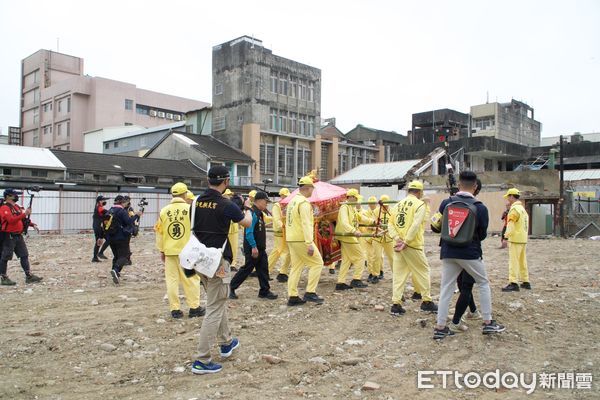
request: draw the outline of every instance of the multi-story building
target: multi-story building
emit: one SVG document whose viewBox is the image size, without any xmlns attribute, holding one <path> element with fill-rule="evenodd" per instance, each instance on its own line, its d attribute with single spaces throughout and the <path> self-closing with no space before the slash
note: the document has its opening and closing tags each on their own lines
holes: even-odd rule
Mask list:
<svg viewBox="0 0 600 400">
<path fill-rule="evenodd" d="M 21 102 L 20 107 L 21 145 L 68 150 L 84 150 L 83 132 L 106 127 L 129 125 L 139 125 L 143 127 L 150 127 L 184 119 L 184 114 L 188 111 L 203 108 L 209 104 L 203 102 L 140 89 L 132 84 L 99 77 L 84 75 L 83 58 L 76 57 L 47 50 L 40 50 L 21 61 Z"/>
<path fill-rule="evenodd" d="M 236 148 L 240 148 L 257 162 L 252 175 L 255 181 L 270 179 L 277 185 L 294 184 L 300 176 L 321 165 L 321 146 L 317 131 L 320 125 L 321 73 L 319 69 L 275 55 L 257 39 L 248 36 L 244 36 L 213 47 L 213 112 L 212 131 L 214 136 Z"/>
<path fill-rule="evenodd" d="M 534 119 L 534 109 L 526 104 L 522 102 L 512 99 L 509 103 L 499 103 L 497 102 L 471 106 L 471 128 L 473 137 L 484 136 L 494 137 L 497 139 L 532 147 L 540 146 L 541 128 L 541 123 Z"/>
<path fill-rule="evenodd" d="M 449 109 L 439 109 L 430 111 L 412 114 L 412 130 L 408 132 L 409 142 L 411 144 L 433 143 L 442 141 L 446 141 L 445 136 L 450 140 L 457 140 L 461 138 L 468 137 L 468 131 L 470 115 Z M 443 135 L 444 139 L 440 140 Z"/>
<path fill-rule="evenodd" d="M 368 147 L 373 147 L 377 148 L 380 154 L 377 162 L 385 162 L 398 161 L 397 149 L 403 145 L 408 144 L 408 137 L 393 131 L 388 131 L 367 127 L 358 123 L 357 126 L 345 134 L 345 138 Z M 340 171 L 342 173 L 356 166 L 366 162 L 359 162 L 360 158 L 351 149 L 348 153 L 348 168 Z"/>
</svg>

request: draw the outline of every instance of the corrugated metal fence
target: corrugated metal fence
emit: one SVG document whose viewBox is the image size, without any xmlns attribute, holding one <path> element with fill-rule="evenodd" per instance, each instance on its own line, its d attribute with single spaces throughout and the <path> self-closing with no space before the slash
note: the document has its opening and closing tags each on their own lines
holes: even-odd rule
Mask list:
<svg viewBox="0 0 600 400">
<path fill-rule="evenodd" d="M 65 191 L 42 191 L 34 194 L 32 210 L 32 221 L 38 224 L 40 231 L 44 233 L 75 233 L 92 230 L 92 219 L 96 196 L 100 194 L 110 198 L 107 202 L 107 209 L 112 205 L 112 200 L 117 194 L 118 193 Z M 131 196 L 131 202 L 136 211 L 138 210 L 137 204 L 144 196 L 149 204 L 145 207 L 145 211 L 140 223 L 141 229 L 153 227 L 158 217 L 161 208 L 168 204 L 172 198 L 169 194 L 149 193 L 134 193 L 120 192 L 119 194 Z M 29 204 L 29 196 L 25 193 L 19 201 L 19 204 L 25 207 Z"/>
</svg>

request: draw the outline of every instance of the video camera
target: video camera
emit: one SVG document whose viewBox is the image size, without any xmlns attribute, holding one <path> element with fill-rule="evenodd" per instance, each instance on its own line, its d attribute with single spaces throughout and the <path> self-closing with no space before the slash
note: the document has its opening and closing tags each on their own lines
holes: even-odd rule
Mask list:
<svg viewBox="0 0 600 400">
<path fill-rule="evenodd" d="M 138 203 L 138 207 L 142 209 L 149 204 L 145 197 L 143 197 Z"/>
<path fill-rule="evenodd" d="M 238 194 L 234 194 L 231 199 L 231 201 L 235 204 L 242 210 L 244 209 L 245 198 L 242 195 Z"/>
</svg>

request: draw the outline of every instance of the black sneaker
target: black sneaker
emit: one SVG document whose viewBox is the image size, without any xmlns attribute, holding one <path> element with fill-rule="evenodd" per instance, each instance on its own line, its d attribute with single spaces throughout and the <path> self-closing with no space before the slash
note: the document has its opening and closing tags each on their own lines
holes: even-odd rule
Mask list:
<svg viewBox="0 0 600 400">
<path fill-rule="evenodd" d="M 336 283 L 335 290 L 340 291 L 348 290 L 353 289 L 353 287 L 344 283 Z"/>
<path fill-rule="evenodd" d="M 422 297 L 420 293 L 414 292 L 411 297 L 411 300 L 415 301 L 422 300 Z"/>
<path fill-rule="evenodd" d="M 379 278 L 381 281 L 384 277 L 384 272 L 382 271 L 380 271 Z"/>
<path fill-rule="evenodd" d="M 442 328 L 444 329 L 440 329 L 434 328 L 433 340 L 441 340 L 448 336 L 454 336 L 455 334 L 454 332 L 447 327 Z"/>
<path fill-rule="evenodd" d="M 297 306 L 302 305 L 306 303 L 306 300 L 304 300 L 297 296 L 293 296 L 289 298 L 287 304 L 289 306 Z"/>
<path fill-rule="evenodd" d="M 354 288 L 364 288 L 368 287 L 368 284 L 365 283 L 360 280 L 356 279 L 354 279 L 350 282 L 350 286 L 351 286 Z"/>
<path fill-rule="evenodd" d="M 433 313 L 437 313 L 438 309 L 438 307 L 434 302 L 430 301 L 423 301 L 421 304 L 420 309 L 423 311 Z"/>
<path fill-rule="evenodd" d="M 528 282 L 525 282 L 521 283 L 520 287 L 526 289 L 531 290 L 532 288 L 530 283 Z"/>
<path fill-rule="evenodd" d="M 2 276 L 0 279 L 0 285 L 12 286 L 17 284 L 15 283 L 17 282 L 12 281 L 8 276 Z"/>
<path fill-rule="evenodd" d="M 229 299 L 236 300 L 239 298 L 236 294 L 234 290 L 232 289 L 230 289 L 229 295 Z"/>
<path fill-rule="evenodd" d="M 371 282 L 373 284 L 378 284 L 380 280 L 378 276 L 373 276 Z"/>
<path fill-rule="evenodd" d="M 483 324 L 482 330 L 482 334 L 486 335 L 487 334 L 494 334 L 499 333 L 505 331 L 506 327 L 498 323 L 494 320 L 490 320 L 492 321 L 488 324 Z"/>
<path fill-rule="evenodd" d="M 316 294 L 317 293 L 307 292 L 306 292 L 303 297 L 303 300 L 307 302 L 312 302 L 318 305 L 322 304 L 324 303 L 324 299 Z"/>
<path fill-rule="evenodd" d="M 503 293 L 504 292 L 507 292 L 520 291 L 519 286 L 518 287 L 517 283 L 511 283 L 506 286 L 507 287 L 502 288 Z"/>
<path fill-rule="evenodd" d="M 119 284 L 120 276 L 119 278 L 119 274 L 116 270 L 112 269 L 111 272 L 112 279 L 115 284 Z"/>
<path fill-rule="evenodd" d="M 203 307 L 199 306 L 199 307 L 190 309 L 188 314 L 189 318 L 200 317 L 205 315 L 206 311 L 207 310 Z"/>
<path fill-rule="evenodd" d="M 44 279 L 42 278 L 32 274 L 30 274 L 26 276 L 25 282 L 28 283 L 37 283 L 42 281 Z"/>
<path fill-rule="evenodd" d="M 407 311 L 399 304 L 393 304 L 390 310 L 390 314 L 394 316 L 399 316 L 405 313 Z"/>
<path fill-rule="evenodd" d="M 330 268 L 329 270 L 329 274 L 330 274 L 334 275 L 335 273 L 335 268 Z"/>
<path fill-rule="evenodd" d="M 274 293 L 269 291 L 268 293 L 263 295 L 264 294 L 259 294 L 258 297 L 263 299 L 274 300 L 278 298 L 278 297 L 279 296 Z"/>
<path fill-rule="evenodd" d="M 129 266 L 133 265 L 132 264 L 132 262 L 129 258 L 125 263 L 124 265 Z"/>
<path fill-rule="evenodd" d="M 107 260 L 108 258 L 103 254 L 98 254 L 98 258 L 100 259 Z"/>
<path fill-rule="evenodd" d="M 172 318 L 177 319 L 179 319 L 183 317 L 184 315 L 182 311 L 180 310 L 174 310 L 170 312 L 172 313 L 171 314 Z"/>
<path fill-rule="evenodd" d="M 276 280 L 281 283 L 284 283 L 288 281 L 288 275 L 280 273 L 276 276 Z"/>
<path fill-rule="evenodd" d="M 238 270 L 238 268 L 234 266 L 231 266 L 230 269 L 230 271 L 235 272 L 239 271 Z"/>
<path fill-rule="evenodd" d="M 94 262 L 97 263 L 102 261 L 97 257 L 93 257 L 95 258 L 92 258 L 91 262 Z"/>
</svg>

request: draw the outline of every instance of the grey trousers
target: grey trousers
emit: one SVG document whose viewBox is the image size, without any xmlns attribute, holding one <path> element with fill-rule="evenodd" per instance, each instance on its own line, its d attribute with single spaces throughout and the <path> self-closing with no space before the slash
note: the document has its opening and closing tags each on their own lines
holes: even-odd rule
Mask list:
<svg viewBox="0 0 600 400">
<path fill-rule="evenodd" d="M 469 273 L 474 279 L 479 288 L 480 300 L 480 308 L 482 315 L 484 321 L 491 320 L 492 310 L 491 295 L 491 291 L 484 263 L 481 259 L 474 260 L 452 259 L 442 259 L 442 265 L 440 291 L 440 297 L 438 307 L 437 320 L 437 324 L 441 326 L 446 326 L 447 319 L 450 301 L 453 295 L 456 284 L 456 280 L 463 269 Z"/>
<path fill-rule="evenodd" d="M 204 286 L 207 296 L 206 312 L 201 326 L 197 360 L 206 363 L 211 362 L 211 349 L 215 341 L 220 345 L 225 345 L 230 344 L 232 339 L 230 329 L 228 324 L 227 301 L 229 294 L 229 279 L 222 279 L 217 277 L 209 278 L 205 275 L 201 275 L 201 281 Z M 229 263 L 223 259 L 221 263 L 226 263 L 227 271 L 229 268 Z"/>
</svg>

